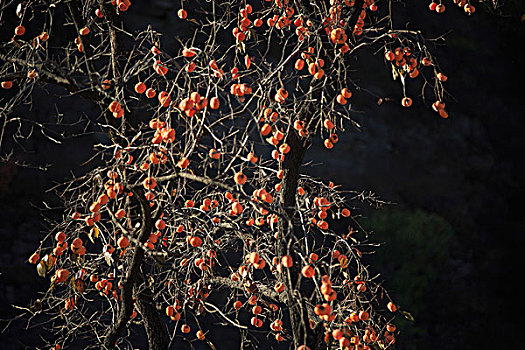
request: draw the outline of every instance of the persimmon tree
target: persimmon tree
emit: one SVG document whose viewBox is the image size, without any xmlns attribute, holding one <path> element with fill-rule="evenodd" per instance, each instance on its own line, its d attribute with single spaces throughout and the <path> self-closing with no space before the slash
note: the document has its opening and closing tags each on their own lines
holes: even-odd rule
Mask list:
<svg viewBox="0 0 525 350">
<path fill-rule="evenodd" d="M 377 276 L 372 276 L 361 258 L 377 246 L 360 227 L 358 219 L 360 203 L 377 201 L 363 192 L 343 190 L 326 179 L 314 179 L 300 172 L 305 154 L 315 136 L 322 138 L 327 154 L 338 142 L 338 133 L 357 125 L 350 112 L 353 93 L 368 93 L 351 77 L 348 67 L 361 49 L 384 55 L 385 65 L 376 68 L 390 70 L 404 92 L 399 105 L 410 107 L 414 98 L 404 93 L 413 78 L 423 80 L 422 100 L 445 119 L 446 78 L 421 31 L 393 27 L 391 1 L 354 0 L 306 1 L 197 1 L 181 2 L 181 9 L 172 15 L 195 31 L 193 37 L 178 37 L 179 46 L 164 47 L 162 35 L 149 25 L 137 33 L 127 30 L 126 15 L 135 8 L 129 1 L 7 1 L 0 5 L 3 38 L 0 46 L 1 115 L 3 125 L 33 121 L 12 116 L 18 106 L 29 103 L 35 88 L 61 87 L 62 98 L 88 100 L 100 113 L 78 119 L 108 136 L 107 140 L 96 145 L 91 171 L 54 188 L 63 205 L 63 220 L 54 222 L 29 260 L 39 273 L 51 286 L 29 310 L 26 316 L 47 315 L 51 336 L 45 341 L 56 348 L 72 346 L 83 338 L 95 348 L 133 348 L 127 337 L 134 328 L 144 327 L 150 349 L 169 349 L 179 337 L 192 346 L 202 340 L 213 346 L 206 334 L 218 330 L 201 328 L 203 318 L 217 319 L 226 327 L 237 328 L 244 345 L 256 335 L 276 348 L 281 343 L 304 349 L 342 348 L 353 349 L 394 348 L 395 339 L 394 317 L 400 312 Z M 454 0 L 466 14 L 474 13 L 474 6 L 467 0 Z M 444 4 L 429 2 L 430 10 L 443 13 Z"/>
</svg>

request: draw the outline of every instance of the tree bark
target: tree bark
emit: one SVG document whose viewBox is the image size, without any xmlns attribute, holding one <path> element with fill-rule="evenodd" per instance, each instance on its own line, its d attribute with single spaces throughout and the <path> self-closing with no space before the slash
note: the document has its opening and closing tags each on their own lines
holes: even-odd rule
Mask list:
<svg viewBox="0 0 525 350">
<path fill-rule="evenodd" d="M 145 329 L 148 337 L 148 341 L 151 350 L 164 349 L 157 344 L 166 344 L 166 349 L 168 342 L 168 337 L 162 321 L 155 307 L 151 292 L 146 288 L 142 289 L 138 289 L 138 283 L 143 279 L 140 272 L 144 259 L 144 250 L 139 246 L 134 247 L 126 277 L 122 284 L 120 308 L 117 320 L 113 326 L 108 332 L 104 341 L 104 347 L 108 349 L 113 349 L 118 339 L 121 335 L 130 319 L 135 307 L 133 297 L 135 295 L 137 305 L 144 319 Z M 140 204 L 140 213 L 142 220 L 142 225 L 137 239 L 141 245 L 147 241 L 152 230 L 152 217 L 149 204 L 145 198 L 143 189 L 139 187 L 132 189 L 134 196 Z"/>
<path fill-rule="evenodd" d="M 168 335 L 165 323 L 162 320 L 156 308 L 155 303 L 150 288 L 143 285 L 137 287 L 136 285 L 134 295 L 135 295 L 137 307 L 144 320 L 144 326 L 148 340 L 148 345 L 150 350 L 159 350 L 168 348 Z"/>
</svg>

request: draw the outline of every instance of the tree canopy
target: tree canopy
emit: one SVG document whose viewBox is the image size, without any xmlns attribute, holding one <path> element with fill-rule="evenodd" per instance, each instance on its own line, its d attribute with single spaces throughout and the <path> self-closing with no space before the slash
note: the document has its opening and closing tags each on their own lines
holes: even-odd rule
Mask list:
<svg viewBox="0 0 525 350">
<path fill-rule="evenodd" d="M 54 187 L 63 215 L 49 224 L 50 228 L 29 260 L 40 276 L 50 280 L 49 290 L 27 310 L 28 321 L 45 315 L 50 332 L 46 345 L 58 348 L 83 344 L 87 348 L 134 348 L 129 336 L 137 327 L 145 330 L 150 349 L 161 349 L 183 344 L 195 348 L 200 341 L 220 349 L 210 335 L 220 332 L 220 326 L 204 327 L 208 319 L 237 330 L 242 346 L 254 348 L 288 346 L 299 349 L 345 348 L 354 349 L 395 348 L 395 316 L 411 318 L 410 312 L 403 310 L 382 286 L 381 277 L 372 275 L 362 257 L 378 247 L 359 222 L 361 206 L 383 204 L 372 193 L 343 189 L 327 179 L 312 178 L 301 171 L 305 155 L 315 138 L 321 138 L 327 153 L 338 143 L 338 134 L 359 126 L 352 116 L 352 95 L 367 93 L 367 84 L 354 80 L 351 71 L 356 55 L 365 50 L 384 56 L 384 65 L 376 68 L 391 72 L 403 95 L 396 103 L 408 109 L 417 97 L 407 95 L 406 86 L 417 80 L 422 87 L 421 97 L 431 114 L 448 119 L 446 77 L 432 51 L 433 40 L 417 29 L 393 26 L 393 1 L 351 0 L 311 1 L 185 1 L 176 15 L 192 29 L 191 35 L 177 37 L 178 46 L 164 47 L 162 34 L 150 25 L 135 33 L 127 30 L 126 15 L 135 8 L 130 1 L 52 1 L 7 2 L 1 6 L 2 30 L 0 57 L 2 140 L 7 124 L 31 125 L 55 143 L 51 126 L 15 116 L 18 106 L 31 104 L 34 90 L 59 88 L 62 99 L 89 101 L 97 112 L 76 116 L 70 124 L 57 121 L 63 128 L 83 127 L 102 135 L 91 156 L 92 170 Z M 476 10 L 469 0 L 454 0 L 460 11 L 471 16 Z M 446 11 L 443 3 L 429 2 L 430 16 Z"/>
</svg>

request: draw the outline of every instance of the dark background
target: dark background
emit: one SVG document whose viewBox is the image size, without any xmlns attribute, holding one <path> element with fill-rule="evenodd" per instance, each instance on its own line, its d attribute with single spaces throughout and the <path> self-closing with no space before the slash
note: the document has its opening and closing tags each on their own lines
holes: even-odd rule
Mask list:
<svg viewBox="0 0 525 350">
<path fill-rule="evenodd" d="M 340 184 L 346 189 L 372 191 L 382 199 L 392 203 L 379 210 L 363 210 L 363 225 L 374 232 L 373 239 L 384 243 L 377 253 L 367 257 L 374 271 L 382 273 L 385 285 L 399 305 L 414 316 L 414 322 L 400 320 L 399 349 L 480 349 L 517 348 L 521 325 L 517 322 L 522 314 L 521 288 L 523 235 L 525 231 L 521 204 L 524 198 L 523 169 L 524 134 L 522 77 L 524 25 L 520 20 L 524 8 L 519 1 L 510 1 L 504 16 L 489 14 L 474 2 L 478 10 L 473 16 L 467 16 L 450 1 L 446 1 L 447 11 L 442 14 L 430 13 L 426 1 L 407 1 L 405 6 L 398 4 L 394 24 L 408 23 L 409 28 L 419 28 L 430 37 L 446 34 L 446 45 L 434 48 L 441 68 L 450 79 L 444 84 L 454 100 L 447 100 L 448 119 L 443 119 L 430 109 L 430 102 L 419 99 L 420 86 L 410 80 L 407 92 L 414 100 L 412 108 L 404 109 L 399 105 L 401 86 L 393 80 L 380 55 L 362 54 L 352 68 L 354 78 L 379 96 L 394 98 L 396 102 L 386 102 L 378 106 L 376 98 L 364 93 L 354 93 L 352 114 L 363 127 L 358 131 L 349 126 L 334 149 L 327 151 L 318 139 L 309 151 L 306 159 L 322 166 L 305 167 L 306 172 Z M 53 201 L 54 197 L 47 190 L 56 182 L 87 170 L 79 165 L 88 159 L 90 150 L 101 136 L 74 130 L 58 145 L 35 133 L 31 141 L 16 147 L 12 160 L 40 166 L 50 165 L 44 170 L 17 166 L 13 161 L 0 163 L 0 318 L 5 319 L 17 313 L 10 305 L 25 306 L 37 297 L 36 292 L 48 287 L 27 260 L 46 231 L 45 222 L 41 216 L 42 201 Z M 126 15 L 134 28 L 142 28 L 151 23 L 159 32 L 164 33 L 163 44 L 167 49 L 177 33 L 190 30 L 176 18 L 177 7 L 168 2 L 134 3 Z M 34 100 L 35 110 L 20 109 L 19 113 L 41 121 L 54 120 L 59 112 L 67 120 L 92 111 L 90 105 L 65 103 L 53 95 L 38 90 Z M 22 334 L 23 323 L 18 322 L 0 337 L 0 348 L 19 348 L 16 337 L 30 344 L 36 340 L 36 333 Z M 11 139 L 5 139 L 6 148 L 15 145 Z"/>
</svg>

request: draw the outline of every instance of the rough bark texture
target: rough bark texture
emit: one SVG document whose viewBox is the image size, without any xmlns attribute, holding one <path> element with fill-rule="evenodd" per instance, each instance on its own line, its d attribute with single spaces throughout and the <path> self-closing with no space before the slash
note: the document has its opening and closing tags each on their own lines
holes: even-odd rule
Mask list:
<svg viewBox="0 0 525 350">
<path fill-rule="evenodd" d="M 139 286 L 136 286 L 135 291 L 136 302 L 138 309 L 144 320 L 144 326 L 148 339 L 149 350 L 168 349 L 168 335 L 165 323 L 162 320 L 155 306 L 155 302 L 150 289 L 143 284 Z"/>
</svg>

